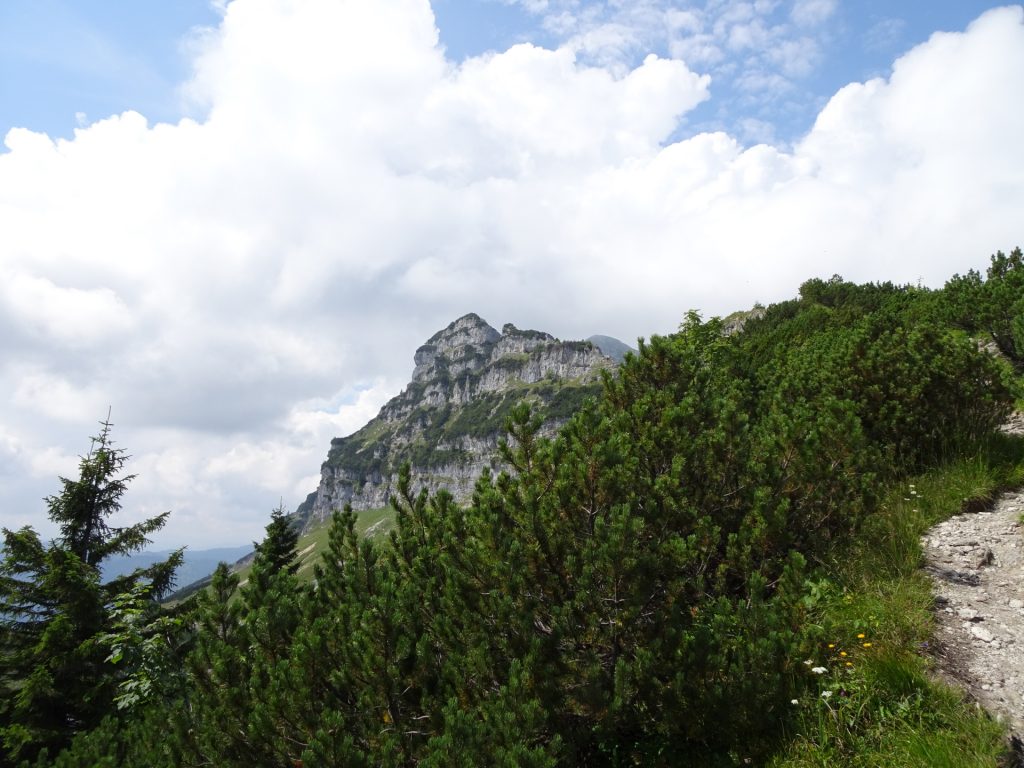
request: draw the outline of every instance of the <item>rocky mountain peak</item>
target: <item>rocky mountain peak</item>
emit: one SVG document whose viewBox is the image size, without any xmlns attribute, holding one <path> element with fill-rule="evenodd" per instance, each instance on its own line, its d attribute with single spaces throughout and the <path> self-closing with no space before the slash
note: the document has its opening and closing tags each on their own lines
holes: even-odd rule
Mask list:
<svg viewBox="0 0 1024 768">
<path fill-rule="evenodd" d="M 590 341 L 561 341 L 546 332 L 520 329 L 507 322 L 500 333 L 473 312 L 459 318 L 433 335 L 414 353 L 415 366 L 410 384 L 383 407 L 377 417 L 353 435 L 332 440 L 328 457 L 321 468 L 321 484 L 296 513 L 305 523 L 329 518 L 332 510 L 350 503 L 356 511 L 386 507 L 396 484 L 399 467 L 406 461 L 411 463 L 414 488 L 447 488 L 458 500 L 467 500 L 482 469 L 496 467 L 497 445 L 510 410 L 519 402 L 528 402 L 544 420 L 544 429 L 550 432 L 572 415 L 586 398 L 599 393 L 600 372 L 617 364 Z"/>
<path fill-rule="evenodd" d="M 440 351 L 450 351 L 467 345 L 472 346 L 482 347 L 497 341 L 501 334 L 475 313 L 469 313 L 452 322 L 445 328 L 439 331 L 429 338 L 424 346 L 433 346 Z"/>
<path fill-rule="evenodd" d="M 450 323 L 447 327 L 436 333 L 415 352 L 414 359 L 415 366 L 412 377 L 413 383 L 421 383 L 437 378 L 439 374 L 448 373 L 453 363 L 463 371 L 479 369 L 481 360 L 489 356 L 490 348 L 501 338 L 501 334 L 475 313 L 469 313 Z"/>
</svg>

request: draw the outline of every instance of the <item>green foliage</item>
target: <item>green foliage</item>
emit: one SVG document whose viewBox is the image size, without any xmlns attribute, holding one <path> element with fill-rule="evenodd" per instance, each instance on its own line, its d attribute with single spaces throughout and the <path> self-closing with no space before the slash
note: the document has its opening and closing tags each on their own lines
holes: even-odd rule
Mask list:
<svg viewBox="0 0 1024 768">
<path fill-rule="evenodd" d="M 936 310 L 939 319 L 974 334 L 978 334 L 989 340 L 1019 368 L 1024 364 L 1024 254 L 1018 246 L 1007 256 L 1000 251 L 993 255 L 984 280 L 978 272 L 972 270 L 964 276 L 956 275 L 948 283 Z"/>
<path fill-rule="evenodd" d="M 802 285 L 800 298 L 771 307 L 727 338 L 720 322 L 689 315 L 675 335 L 653 338 L 603 383 L 599 398 L 587 386 L 557 387 L 548 382 L 482 398 L 464 410 L 410 413 L 420 441 L 402 457 L 377 451 L 380 426 L 333 443 L 331 460 L 358 474 L 420 455 L 503 419 L 508 437 L 499 447 L 500 474 L 481 476 L 470 503 L 460 507 L 447 492 L 412 494 L 409 464 L 402 470 L 388 540 L 360 537 L 360 520 L 350 509 L 334 514 L 308 587 L 298 581 L 297 537 L 277 509 L 244 586 L 223 566 L 189 609 L 190 636 L 183 684 L 131 701 L 135 705 L 83 735 L 61 759 L 68 765 L 104 764 L 103 749 L 118 756 L 118 765 L 587 766 L 773 764 L 777 766 L 979 764 L 999 753 L 998 731 L 928 679 L 916 650 L 930 635 L 927 582 L 918 575 L 920 533 L 960 503 L 1022 478 L 1020 442 L 991 435 L 1013 402 L 1009 369 L 968 338 L 985 324 L 1013 342 L 1015 316 L 977 311 L 977 296 L 992 297 L 1019 278 L 1019 257 L 995 260 L 986 281 L 974 275 L 941 291 L 816 279 Z M 131 594 L 110 637 L 146 680 L 172 679 L 160 664 L 169 645 L 146 646 L 158 623 L 136 632 Z M 546 419 L 570 417 L 553 440 L 540 436 Z M 30 540 L 14 539 L 28 563 L 41 556 Z M 153 738 L 161 721 L 169 723 L 164 741 Z M 924 472 L 906 497 L 911 472 Z"/>
<path fill-rule="evenodd" d="M 94 727 L 113 709 L 119 680 L 117 672 L 108 662 L 103 637 L 112 627 L 114 599 L 145 584 L 151 598 L 161 597 L 173 584 L 173 575 L 182 558 L 180 550 L 163 562 L 104 583 L 99 568 L 108 556 L 135 552 L 148 543 L 146 536 L 164 525 L 167 514 L 127 527 L 110 527 L 108 519 L 117 509 L 131 476 L 119 476 L 128 458 L 110 440 L 110 424 L 105 422 L 88 455 L 80 460 L 78 480 L 61 478 L 62 492 L 47 499 L 50 518 L 59 526 L 58 538 L 46 545 L 30 527 L 14 532 L 3 528 L 4 543 L 0 574 L 0 737 L 8 761 L 33 760 L 41 753 L 56 754 L 77 733 Z"/>
<path fill-rule="evenodd" d="M 195 764 L 216 756 L 214 762 L 225 761 L 228 755 L 237 754 L 244 746 L 240 743 L 245 731 L 246 722 L 245 713 L 254 703 L 246 688 L 248 671 L 246 631 L 243 622 L 243 601 L 233 600 L 239 578 L 231 573 L 227 565 L 221 562 L 214 574 L 209 589 L 199 593 L 196 599 L 197 636 L 195 646 L 188 658 L 190 710 L 187 729 L 192 737 L 184 744 L 183 764 Z"/>
<path fill-rule="evenodd" d="M 599 397 L 603 390 L 599 383 L 591 384 L 566 384 L 555 386 L 544 384 L 538 386 L 540 401 L 535 407 L 545 420 L 560 423 L 566 421 L 582 409 L 587 400 Z"/>
<path fill-rule="evenodd" d="M 180 693 L 185 685 L 181 670 L 182 651 L 188 639 L 187 617 L 180 611 L 166 612 L 151 598 L 152 588 L 150 584 L 137 584 L 130 590 L 114 598 L 110 612 L 111 631 L 100 637 L 100 642 L 109 647 L 109 654 L 105 660 L 111 664 L 123 666 L 128 672 L 118 682 L 118 692 L 114 700 L 119 710 L 135 708 L 156 698 L 168 698 Z"/>
<path fill-rule="evenodd" d="M 270 523 L 266 526 L 263 542 L 254 543 L 255 555 L 247 589 L 244 593 L 251 604 L 258 603 L 271 585 L 271 581 L 279 574 L 294 575 L 299 565 L 296 559 L 299 532 L 281 506 L 272 511 Z"/>
<path fill-rule="evenodd" d="M 948 454 L 958 446 L 973 444 L 989 434 L 1010 412 L 1011 388 L 1007 371 L 994 358 L 980 353 L 967 338 L 921 325 L 905 327 L 869 316 L 852 327 L 826 330 L 789 349 L 781 365 L 772 370 L 770 387 L 789 404 L 830 399 L 848 404 L 872 444 L 886 456 L 885 466 L 892 472 L 913 471 Z"/>
<path fill-rule="evenodd" d="M 769 764 L 775 768 L 795 768 L 830 765 L 980 766 L 1001 764 L 1007 746 L 1002 728 L 952 690 L 930 678 L 928 652 L 934 619 L 931 584 L 921 571 L 920 537 L 931 526 L 969 504 L 992 499 L 1002 488 L 1019 486 L 1024 480 L 1024 440 L 1000 437 L 973 456 L 930 470 L 926 474 L 890 485 L 877 511 L 870 517 L 859 538 L 837 553 L 826 580 L 818 581 L 809 596 L 810 622 L 816 640 L 809 648 L 803 676 L 804 688 L 792 710 L 796 713 L 795 737 Z M 827 670 L 819 676 L 810 671 L 816 667 Z"/>
<path fill-rule="evenodd" d="M 738 340 L 763 391 L 780 393 L 787 406 L 832 397 L 851 408 L 872 446 L 883 453 L 884 466 L 890 474 L 917 470 L 984 438 L 1006 417 L 1013 398 L 1010 371 L 990 356 L 978 353 L 977 346 L 954 328 L 968 321 L 954 321 L 950 306 L 975 307 L 974 289 L 964 289 L 972 298 L 958 297 L 957 288 L 935 295 L 917 288 L 897 288 L 889 284 L 855 286 L 835 277 L 828 282 L 810 281 L 801 287 L 801 299 L 770 307 L 762 318 L 750 322 Z"/>
</svg>

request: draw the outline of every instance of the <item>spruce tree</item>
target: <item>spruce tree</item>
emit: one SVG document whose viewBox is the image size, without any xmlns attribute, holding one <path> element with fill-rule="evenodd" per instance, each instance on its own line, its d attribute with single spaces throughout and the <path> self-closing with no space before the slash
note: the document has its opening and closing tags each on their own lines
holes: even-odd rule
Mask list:
<svg viewBox="0 0 1024 768">
<path fill-rule="evenodd" d="M 247 653 L 248 671 L 247 687 L 252 705 L 247 712 L 246 733 L 259 765 L 288 764 L 296 757 L 294 743 L 288 737 L 293 727 L 278 717 L 279 700 L 288 693 L 280 690 L 278 682 L 282 671 L 288 668 L 291 640 L 301 618 L 301 604 L 304 593 L 295 575 L 299 565 L 297 555 L 298 532 L 281 506 L 273 510 L 263 542 L 255 545 L 256 553 L 247 584 L 241 590 L 244 608 L 245 632 L 249 644 Z"/>
<path fill-rule="evenodd" d="M 46 544 L 30 526 L 14 532 L 3 528 L 3 558 L 0 562 L 0 739 L 8 764 L 34 758 L 46 749 L 53 756 L 79 732 L 93 728 L 112 710 L 117 681 L 115 668 L 105 661 L 109 650 L 100 640 L 111 627 L 110 612 L 115 597 L 142 583 L 150 584 L 150 594 L 157 600 L 173 586 L 174 572 L 183 557 L 178 550 L 165 561 L 104 582 L 100 567 L 111 556 L 137 552 L 148 543 L 147 536 L 165 525 L 168 512 L 127 527 L 112 527 L 108 519 L 120 509 L 122 496 L 133 476 L 121 474 L 129 457 L 111 441 L 109 419 L 92 442 L 91 450 L 80 461 L 78 479 L 61 478 L 62 492 L 46 499 L 49 517 L 58 526 L 58 537 Z"/>
<path fill-rule="evenodd" d="M 246 736 L 246 713 L 251 705 L 247 684 L 247 639 L 242 621 L 243 603 L 237 599 L 238 575 L 231 572 L 228 564 L 221 562 L 213 575 L 210 586 L 195 597 L 197 638 L 188 662 L 191 684 L 189 692 L 190 704 L 185 730 L 192 736 L 188 742 L 188 753 L 182 756 L 182 765 L 242 765 L 253 757 Z"/>
<path fill-rule="evenodd" d="M 262 542 L 254 543 L 255 556 L 248 584 L 243 592 L 247 602 L 253 607 L 259 604 L 275 577 L 280 574 L 294 575 L 298 569 L 297 548 L 299 533 L 281 506 L 271 512 L 271 520 L 265 528 L 265 536 Z"/>
<path fill-rule="evenodd" d="M 292 637 L 300 621 L 304 591 L 296 581 L 298 532 L 282 508 L 273 510 L 263 541 L 255 544 L 255 555 L 248 578 L 240 587 L 238 577 L 223 563 L 217 568 L 210 586 L 197 598 L 197 640 L 189 662 L 192 686 L 189 754 L 182 757 L 182 764 L 236 766 L 292 764 L 299 751 L 289 739 L 293 727 L 278 716 L 281 699 L 289 693 L 280 689 L 280 678 L 287 672 Z"/>
</svg>

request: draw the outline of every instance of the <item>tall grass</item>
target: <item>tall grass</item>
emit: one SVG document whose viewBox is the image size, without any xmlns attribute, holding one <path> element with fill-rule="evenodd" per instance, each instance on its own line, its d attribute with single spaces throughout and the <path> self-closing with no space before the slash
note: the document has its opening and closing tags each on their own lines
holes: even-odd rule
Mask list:
<svg viewBox="0 0 1024 768">
<path fill-rule="evenodd" d="M 1001 490 L 1024 484 L 1024 439 L 999 435 L 977 453 L 888 488 L 879 511 L 867 519 L 852 545 L 834 552 L 813 590 L 809 608 L 818 642 L 798 666 L 806 670 L 807 690 L 793 705 L 797 712 L 787 746 L 768 763 L 773 768 L 809 768 L 813 766 L 990 767 L 1008 759 L 1004 728 L 934 675 L 929 649 L 934 627 L 931 581 L 921 569 L 924 559 L 919 539 L 929 527 L 959 512 L 991 503 Z"/>
</svg>

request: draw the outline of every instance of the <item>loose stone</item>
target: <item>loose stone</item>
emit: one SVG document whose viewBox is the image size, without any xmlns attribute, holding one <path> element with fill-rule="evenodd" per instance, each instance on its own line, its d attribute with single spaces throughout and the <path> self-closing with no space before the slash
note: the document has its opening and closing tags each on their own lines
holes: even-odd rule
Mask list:
<svg viewBox="0 0 1024 768">
<path fill-rule="evenodd" d="M 981 626 L 975 625 L 970 626 L 970 633 L 975 637 L 983 642 L 990 643 L 994 640 L 994 637 L 990 631 Z"/>
<path fill-rule="evenodd" d="M 928 571 L 932 576 L 936 610 L 936 666 L 945 678 L 966 688 L 978 704 L 987 709 L 993 718 L 1005 723 L 1016 738 L 1024 738 L 1024 654 L 1019 650 L 1024 640 L 1024 527 L 1019 523 L 1024 495 L 1018 492 L 1000 497 L 990 510 L 957 515 L 927 531 L 922 540 Z M 1024 431 L 1024 417 L 1019 417 L 1017 427 Z"/>
</svg>

